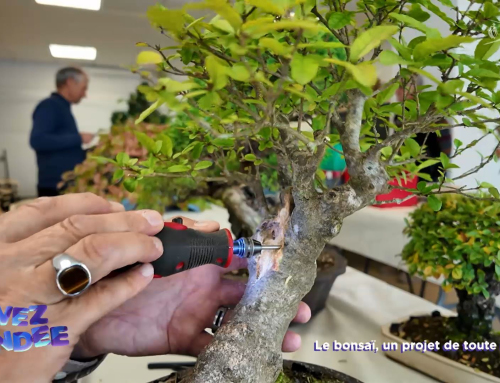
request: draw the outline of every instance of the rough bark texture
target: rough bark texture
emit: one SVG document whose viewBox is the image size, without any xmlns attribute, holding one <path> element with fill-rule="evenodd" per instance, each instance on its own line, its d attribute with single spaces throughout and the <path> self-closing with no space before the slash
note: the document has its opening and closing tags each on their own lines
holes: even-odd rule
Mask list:
<svg viewBox="0 0 500 383">
<path fill-rule="evenodd" d="M 322 251 L 327 240 L 337 235 L 340 230 L 343 218 L 366 206 L 379 194 L 386 191 L 388 177 L 379 161 L 379 153 L 360 153 L 359 142 L 363 107 L 366 97 L 356 89 L 347 92 L 350 102 L 348 115 L 345 123 L 339 123 L 338 127 L 351 179 L 350 183 L 324 193 L 318 192 L 314 186 L 314 177 L 325 149 L 321 137 L 317 137 L 318 147 L 299 150 L 286 121 L 277 119 L 281 137 L 281 147 L 277 148 L 280 180 L 285 185 L 291 184 L 292 188 L 283 199 L 283 207 L 275 219 L 264 221 L 257 233 L 256 237 L 266 243 L 283 245 L 282 250 L 275 252 L 265 252 L 249 262 L 250 277 L 244 297 L 236 308 L 232 320 L 218 331 L 213 341 L 199 357 L 195 370 L 181 382 L 212 383 L 247 382 L 274 383 L 282 367 L 281 346 L 286 331 L 295 314 L 300 301 L 312 287 L 316 274 L 316 260 Z"/>
</svg>

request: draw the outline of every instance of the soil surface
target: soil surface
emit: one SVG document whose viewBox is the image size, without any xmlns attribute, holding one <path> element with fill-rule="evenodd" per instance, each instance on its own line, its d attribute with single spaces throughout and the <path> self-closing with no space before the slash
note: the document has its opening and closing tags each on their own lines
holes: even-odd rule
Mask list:
<svg viewBox="0 0 500 383">
<path fill-rule="evenodd" d="M 297 369 L 293 370 L 285 366 L 283 372 L 276 381 L 276 383 L 349 383 L 345 381 L 333 378 L 326 376 L 318 371 L 313 373 L 304 368 L 304 371 L 297 371 Z"/>
<path fill-rule="evenodd" d="M 409 321 L 401 323 L 393 323 L 390 329 L 391 333 L 410 342 L 440 342 L 438 354 L 458 362 L 462 364 L 495 376 L 500 378 L 500 352 L 499 348 L 500 340 L 500 336 L 496 333 L 492 333 L 488 342 L 495 342 L 497 345 L 495 351 L 465 351 L 463 347 L 464 342 L 473 342 L 481 344 L 485 339 L 478 339 L 477 335 L 473 334 L 468 335 L 463 333 L 457 329 L 457 317 L 443 317 L 436 311 L 430 316 L 411 317 Z M 460 344 L 458 351 L 444 351 L 443 346 L 449 340 Z"/>
</svg>

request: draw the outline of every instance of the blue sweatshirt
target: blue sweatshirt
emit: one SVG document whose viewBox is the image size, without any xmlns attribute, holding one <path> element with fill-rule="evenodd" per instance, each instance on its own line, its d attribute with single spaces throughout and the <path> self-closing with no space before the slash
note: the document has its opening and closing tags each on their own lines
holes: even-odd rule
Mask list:
<svg viewBox="0 0 500 383">
<path fill-rule="evenodd" d="M 38 168 L 38 187 L 45 188 L 56 189 L 63 173 L 70 170 L 73 170 L 76 165 L 83 162 L 85 158 L 85 151 L 81 148 L 82 142 L 76 123 L 71 111 L 71 105 L 66 99 L 57 93 L 52 93 L 50 97 L 40 102 L 33 113 L 33 125 L 30 138 L 30 145 L 36 152 Z"/>
</svg>

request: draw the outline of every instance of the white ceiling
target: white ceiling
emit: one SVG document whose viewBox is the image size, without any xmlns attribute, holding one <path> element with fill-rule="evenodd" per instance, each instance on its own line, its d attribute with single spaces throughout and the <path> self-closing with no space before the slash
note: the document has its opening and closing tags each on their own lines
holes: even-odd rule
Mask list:
<svg viewBox="0 0 500 383">
<path fill-rule="evenodd" d="M 137 54 L 141 48 L 134 47 L 136 42 L 143 41 L 153 44 L 170 45 L 168 39 L 152 28 L 145 16 L 148 7 L 158 2 L 157 0 L 102 0 L 101 11 L 92 11 L 42 5 L 37 4 L 34 0 L 0 0 L 0 59 L 61 63 L 76 62 L 72 60 L 66 60 L 56 59 L 51 56 L 49 50 L 49 44 L 55 44 L 93 46 L 97 48 L 97 59 L 93 62 L 88 61 L 80 63 L 87 65 L 114 66 L 130 65 L 134 63 Z M 178 8 L 182 6 L 184 0 L 159 1 L 172 8 Z"/>
</svg>

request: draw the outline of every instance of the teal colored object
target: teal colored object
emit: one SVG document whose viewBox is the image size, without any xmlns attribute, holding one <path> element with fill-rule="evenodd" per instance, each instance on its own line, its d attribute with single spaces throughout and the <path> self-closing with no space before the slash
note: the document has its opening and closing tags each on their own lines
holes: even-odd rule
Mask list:
<svg viewBox="0 0 500 383">
<path fill-rule="evenodd" d="M 325 154 L 322 161 L 320 165 L 320 169 L 324 171 L 334 171 L 343 172 L 346 168 L 346 164 L 344 156 L 328 147 L 327 146 Z M 343 152 L 342 147 L 340 143 L 337 144 L 333 147 L 339 151 Z"/>
</svg>

